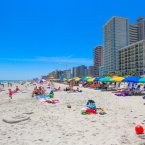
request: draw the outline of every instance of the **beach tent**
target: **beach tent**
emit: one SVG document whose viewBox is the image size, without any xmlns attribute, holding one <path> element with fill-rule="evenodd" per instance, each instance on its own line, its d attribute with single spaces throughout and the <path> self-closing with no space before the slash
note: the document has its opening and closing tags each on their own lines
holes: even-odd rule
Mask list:
<svg viewBox="0 0 145 145">
<path fill-rule="evenodd" d="M 122 82 L 126 82 L 139 83 L 139 80 L 142 78 L 138 76 L 129 76 L 127 77 L 123 80 L 122 81 Z"/>
<path fill-rule="evenodd" d="M 45 79 L 41 79 L 39 82 L 39 83 L 43 83 L 47 81 Z"/>
<path fill-rule="evenodd" d="M 125 79 L 124 77 L 114 76 L 116 77 L 112 77 L 112 80 L 116 82 L 120 82 Z"/>
<path fill-rule="evenodd" d="M 105 78 L 100 78 L 99 81 L 102 82 L 114 82 L 114 79 L 113 81 L 111 77 L 103 77 Z"/>
<path fill-rule="evenodd" d="M 139 79 L 139 83 L 145 83 L 145 77 Z"/>
</svg>

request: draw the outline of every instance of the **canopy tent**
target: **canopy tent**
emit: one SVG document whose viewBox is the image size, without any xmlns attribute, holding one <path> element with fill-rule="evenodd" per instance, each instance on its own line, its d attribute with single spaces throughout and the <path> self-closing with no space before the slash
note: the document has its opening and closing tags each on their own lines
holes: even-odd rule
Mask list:
<svg viewBox="0 0 145 145">
<path fill-rule="evenodd" d="M 45 79 L 41 79 L 41 80 L 37 82 L 42 83 L 46 82 L 46 80 Z"/>
</svg>

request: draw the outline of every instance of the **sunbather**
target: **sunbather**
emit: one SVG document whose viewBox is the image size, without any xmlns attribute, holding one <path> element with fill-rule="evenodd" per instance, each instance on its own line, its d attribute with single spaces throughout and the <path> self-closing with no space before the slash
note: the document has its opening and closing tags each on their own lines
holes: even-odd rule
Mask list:
<svg viewBox="0 0 145 145">
<path fill-rule="evenodd" d="M 34 97 L 36 95 L 42 95 L 46 93 L 44 92 L 46 92 L 44 88 L 40 86 L 39 88 L 35 87 L 32 93 L 32 97 Z"/>
<path fill-rule="evenodd" d="M 79 88 L 72 90 L 75 92 L 82 92 L 82 90 L 79 90 Z"/>
</svg>

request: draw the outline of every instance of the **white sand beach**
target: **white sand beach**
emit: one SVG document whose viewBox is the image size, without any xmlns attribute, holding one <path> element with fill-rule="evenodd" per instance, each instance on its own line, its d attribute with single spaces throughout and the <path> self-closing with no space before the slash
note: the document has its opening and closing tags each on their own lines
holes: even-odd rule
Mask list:
<svg viewBox="0 0 145 145">
<path fill-rule="evenodd" d="M 118 97 L 114 95 L 110 92 L 103 92 L 96 90 L 84 88 L 82 93 L 67 93 L 63 91 L 55 92 L 55 98 L 61 99 L 59 104 L 39 104 L 37 99 L 31 97 L 31 93 L 34 86 L 29 86 L 30 91 L 23 93 L 18 93 L 14 95 L 12 100 L 9 103 L 8 91 L 1 92 L 0 95 L 0 145 L 145 145 L 145 135 L 136 135 L 135 130 L 135 126 L 139 124 L 145 127 L 145 107 L 144 102 L 142 96 Z M 87 103 L 88 99 L 92 99 L 96 102 L 96 106 L 104 108 L 107 114 L 105 115 L 95 114 L 97 115 L 82 115 L 81 110 L 84 106 Z M 8 118 L 19 116 L 23 116 L 30 117 L 28 120 L 17 123 L 12 124 L 4 122 L 3 119 Z M 65 85 L 55 83 L 56 87 L 60 86 L 64 89 Z M 19 85 L 19 88 L 24 89 L 24 86 Z M 71 105 L 71 108 L 67 108 L 67 105 Z"/>
</svg>

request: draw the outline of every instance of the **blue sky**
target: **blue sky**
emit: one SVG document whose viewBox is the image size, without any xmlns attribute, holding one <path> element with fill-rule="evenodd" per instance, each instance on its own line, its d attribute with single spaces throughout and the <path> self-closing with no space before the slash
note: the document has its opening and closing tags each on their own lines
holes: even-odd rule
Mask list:
<svg viewBox="0 0 145 145">
<path fill-rule="evenodd" d="M 143 0 L 74 0 L 14 0 L 0 0 L 0 79 L 29 79 L 46 74 L 55 69 L 64 69 L 83 64 L 88 65 L 93 65 L 93 49 L 98 45 L 102 44 L 103 42 L 102 28 L 106 21 L 107 21 L 113 16 L 117 16 L 128 17 L 131 23 L 135 23 L 137 17 L 141 16 L 145 16 L 145 9 L 144 11 L 145 1 Z"/>
</svg>

